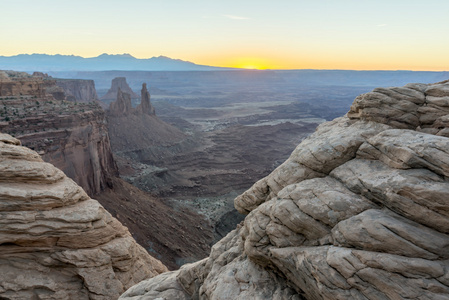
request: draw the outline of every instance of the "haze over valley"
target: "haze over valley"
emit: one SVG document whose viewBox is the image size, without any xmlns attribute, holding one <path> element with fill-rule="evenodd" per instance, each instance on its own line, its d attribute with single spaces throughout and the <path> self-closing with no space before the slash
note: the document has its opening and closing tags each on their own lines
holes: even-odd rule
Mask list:
<svg viewBox="0 0 449 300">
<path fill-rule="evenodd" d="M 242 218 L 233 208 L 233 199 L 261 178 L 267 175 L 286 159 L 300 141 L 313 132 L 318 124 L 344 115 L 357 95 L 367 92 L 378 86 L 401 85 L 412 81 L 427 82 L 441 81 L 448 76 L 446 72 L 376 71 L 270 70 L 222 70 L 218 71 L 155 71 L 49 72 L 55 76 L 93 79 L 100 99 L 107 105 L 116 100 L 118 87 L 123 91 L 131 94 L 131 103 L 135 108 L 140 102 L 139 92 L 142 82 L 147 82 L 152 104 L 159 118 L 183 132 L 183 137 L 171 130 L 158 132 L 158 124 L 149 124 L 145 127 L 129 126 L 124 131 L 124 121 L 114 121 L 118 117 L 109 117 L 109 131 L 112 145 L 122 178 L 143 190 L 169 201 L 171 206 L 186 205 L 206 215 L 213 225 L 217 239 L 235 226 Z M 146 139 L 139 135 L 155 136 L 146 143 L 141 142 Z M 127 120 L 132 125 L 137 121 Z M 221 224 L 227 218 L 227 224 Z"/>
<path fill-rule="evenodd" d="M 349 96 L 365 86 L 302 87 L 279 84 L 289 92 L 269 88 L 251 76 L 255 71 L 220 74 L 222 91 L 206 80 L 201 81 L 204 93 L 186 92 L 190 87 L 179 79 L 191 80 L 191 73 L 163 73 L 162 82 L 175 78 L 173 93 L 168 85 L 149 89 L 160 93 L 160 101 L 151 100 L 146 82 L 137 91 L 129 86 L 125 77 L 114 77 L 109 89 L 97 94 L 93 79 L 59 79 L 40 72 L 32 74 L 1 70 L 1 110 L 0 131 L 10 133 L 0 135 L 2 152 L 0 190 L 5 200 L 5 227 L 0 233 L 4 240 L 0 269 L 9 276 L 2 281 L 13 287 L 21 298 L 41 294 L 40 287 L 50 280 L 52 289 L 63 295 L 100 295 L 104 298 L 152 298 L 187 299 L 199 292 L 222 295 L 221 288 L 246 298 L 261 294 L 268 299 L 281 288 L 281 300 L 300 295 L 307 299 L 316 293 L 313 283 L 323 281 L 320 275 L 308 273 L 302 265 L 284 258 L 304 253 L 308 263 L 316 265 L 335 281 L 345 272 L 339 260 L 325 261 L 329 251 L 337 252 L 335 257 L 358 254 L 362 268 L 371 265 L 372 254 L 402 262 L 400 272 L 410 272 L 409 264 L 422 264 L 423 269 L 429 267 L 430 281 L 436 284 L 445 254 L 447 217 L 441 216 L 438 208 L 427 209 L 432 218 L 423 217 L 421 203 L 447 198 L 446 170 L 447 116 L 447 81 L 434 84 L 414 83 L 402 87 L 379 88 L 356 97 L 349 108 L 345 104 Z M 392 294 L 405 284 L 410 292 L 437 295 L 449 294 L 445 286 L 430 292 L 401 275 L 391 283 L 380 286 L 380 294 Z M 242 290 L 221 281 L 228 267 L 249 275 L 256 288 Z M 301 272 L 288 283 L 261 266 L 273 263 L 284 273 Z M 339 295 L 366 293 L 349 279 L 350 290 L 337 289 Z M 381 263 L 377 278 L 391 278 L 390 265 Z M 336 292 L 328 282 L 320 292 L 327 300 Z M 379 224 L 396 230 L 393 236 L 377 233 Z M 436 259 L 417 248 L 426 236 L 425 249 L 433 249 Z M 404 236 L 410 236 L 415 243 L 411 250 L 401 245 Z M 39 154 L 81 185 L 88 194 L 53 166 L 42 161 Z M 402 193 L 416 187 L 425 192 L 417 196 Z M 199 280 L 199 287 L 190 292 L 191 280 Z M 352 247 L 365 239 L 369 241 L 362 249 Z M 360 232 L 351 222 L 367 223 Z M 329 272 L 330 265 L 340 270 L 338 274 Z M 111 274 L 95 284 L 102 273 Z M 369 285 L 377 285 L 376 280 L 366 278 Z M 420 73 L 433 78 L 438 73 Z M 339 118 L 339 110 L 350 111 Z M 17 272 L 29 276 L 16 279 Z M 11 293 L 0 291 L 7 299 Z M 290 227 L 304 233 L 292 233 Z M 219 280 L 218 287 L 208 285 Z M 408 148 L 406 158 L 400 153 Z M 115 100 L 107 101 L 115 92 Z M 407 201 L 417 201 L 411 207 Z"/>
<path fill-rule="evenodd" d="M 374 71 L 263 70 L 222 70 L 218 71 L 106 71 L 48 72 L 54 77 L 38 72 L 34 76 L 15 72 L 5 73 L 13 80 L 42 80 L 51 96 L 40 93 L 39 97 L 49 97 L 58 101 L 48 100 L 35 102 L 34 98 L 30 98 L 26 107 L 21 106 L 19 99 L 12 101 L 6 96 L 2 98 L 6 109 L 2 117 L 10 122 L 3 125 L 2 130 L 22 140 L 24 144 L 44 153 L 44 158 L 58 166 L 99 200 L 130 228 L 142 246 L 173 268 L 206 255 L 210 245 L 233 229 L 244 218 L 234 208 L 233 200 L 258 180 L 267 175 L 287 159 L 298 144 L 315 130 L 317 125 L 344 115 L 356 96 L 372 90 L 371 82 L 380 85 L 413 81 L 433 82 L 443 80 L 447 72 Z M 45 140 L 53 135 L 48 129 L 62 131 L 52 118 L 48 118 L 43 112 L 57 118 L 61 99 L 71 100 L 63 105 L 64 111 L 75 116 L 78 112 L 101 111 L 94 103 L 106 110 L 107 129 L 102 125 L 99 133 L 107 131 L 110 141 L 102 141 L 110 150 L 100 150 L 100 156 L 113 155 L 102 169 L 105 174 L 99 175 L 92 170 L 82 167 L 92 154 L 73 160 L 79 155 L 68 153 L 67 147 L 71 142 L 61 136 L 60 147 L 50 147 Z M 136 213 L 148 219 L 146 211 L 132 209 L 126 213 L 119 213 L 120 204 L 109 199 L 129 198 L 130 194 L 137 193 L 142 198 L 150 197 L 137 190 L 144 191 L 172 210 L 185 212 L 191 211 L 203 229 L 193 234 L 201 236 L 203 249 L 166 243 L 164 239 L 152 242 L 151 228 L 147 224 L 134 221 Z M 146 86 L 152 112 L 135 114 L 141 104 L 144 82 L 150 83 Z M 29 125 L 36 115 L 35 106 L 39 102 L 37 113 L 44 122 L 38 127 Z M 119 177 L 137 188 L 134 192 L 115 177 Z M 61 146 L 64 155 L 60 158 Z M 29 129 L 22 127 L 23 121 Z M 96 177 L 101 178 L 99 186 Z M 100 113 L 98 123 L 103 118 Z M 181 226 L 192 227 L 187 223 Z"/>
<path fill-rule="evenodd" d="M 100 0 L 94 1 L 18 0 L 1 2 L 0 61 L 0 299 L 67 300 L 230 300 L 350 300 L 449 300 L 449 77 L 448 0 L 312 1 L 186 1 Z"/>
</svg>

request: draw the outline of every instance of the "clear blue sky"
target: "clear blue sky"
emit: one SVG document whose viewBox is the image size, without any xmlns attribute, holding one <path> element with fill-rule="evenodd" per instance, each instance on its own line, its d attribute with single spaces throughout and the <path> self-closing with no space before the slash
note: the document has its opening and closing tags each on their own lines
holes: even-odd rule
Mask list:
<svg viewBox="0 0 449 300">
<path fill-rule="evenodd" d="M 236 1 L 192 0 L 188 1 L 98 0 L 59 1 L 51 0 L 0 0 L 2 15 L 0 19 L 0 55 L 8 56 L 24 53 L 70 54 L 91 57 L 104 53 L 114 54 L 129 53 L 138 58 L 145 58 L 161 55 L 192 61 L 196 63 L 220 66 L 274 68 L 373 69 L 449 70 L 449 1 L 434 0 L 420 1 L 385 0 L 373 1 L 340 0 Z"/>
</svg>

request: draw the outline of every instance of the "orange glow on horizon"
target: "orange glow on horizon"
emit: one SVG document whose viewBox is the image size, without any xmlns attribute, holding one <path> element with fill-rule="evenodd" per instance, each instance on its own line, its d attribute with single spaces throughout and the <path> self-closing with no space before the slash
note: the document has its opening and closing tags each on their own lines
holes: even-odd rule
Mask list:
<svg viewBox="0 0 449 300">
<path fill-rule="evenodd" d="M 242 68 L 251 70 L 255 70 L 260 69 L 260 68 L 253 66 L 243 66 Z"/>
<path fill-rule="evenodd" d="M 432 6 L 423 1 L 414 1 L 408 5 L 395 1 L 380 0 L 375 1 L 341 1 L 286 1 L 289 5 L 280 5 L 274 1 L 267 1 L 256 7 L 252 1 L 228 1 L 225 7 L 221 1 L 155 1 L 130 0 L 127 6 L 110 5 L 110 1 L 49 1 L 3 1 L 1 7 L 6 13 L 0 19 L 0 25 L 8 30 L 0 30 L 1 49 L 0 56 L 39 53 L 95 57 L 103 53 L 114 54 L 129 53 L 137 58 L 149 58 L 161 55 L 192 62 L 196 64 L 229 68 L 285 70 L 292 69 L 449 71 L 449 39 L 443 37 L 447 35 L 449 1 L 434 1 L 439 3 Z M 21 26 L 10 26 L 19 20 Z M 91 8 L 86 11 L 84 3 Z M 374 17 L 366 17 L 367 12 Z M 78 17 L 83 14 L 83 21 Z M 25 10 L 23 2 L 27 3 Z"/>
<path fill-rule="evenodd" d="M 267 58 L 257 57 L 210 57 L 209 59 L 195 58 L 191 59 L 194 63 L 229 68 L 261 70 L 271 69 L 272 70 L 286 70 L 305 69 L 328 70 L 389 70 L 393 71 L 398 70 L 423 71 L 448 71 L 449 65 L 439 63 L 445 60 L 438 56 L 427 58 L 425 62 L 419 60 L 415 57 L 395 57 L 391 58 L 373 55 L 373 60 L 367 60 L 362 57 L 342 55 L 336 59 L 335 57 L 331 58 L 323 56 L 314 57 L 310 55 L 298 57 L 271 57 Z"/>
<path fill-rule="evenodd" d="M 235 58 L 224 64 L 228 66 L 228 67 L 253 70 L 258 70 L 271 69 L 274 65 L 266 59 L 253 57 L 238 57 L 240 58 Z"/>
<path fill-rule="evenodd" d="M 74 55 L 84 57 L 96 57 L 102 53 L 115 54 L 129 53 L 137 59 L 146 59 L 157 56 L 163 55 L 173 59 L 179 59 L 192 62 L 196 64 L 228 68 L 233 68 L 253 70 L 297 70 L 304 69 L 327 70 L 393 70 L 428 71 L 449 71 L 449 61 L 447 56 L 443 56 L 445 50 L 437 49 L 433 50 L 432 56 L 423 56 L 424 60 L 418 55 L 399 52 L 394 54 L 388 53 L 382 53 L 377 49 L 373 49 L 372 52 L 361 52 L 356 54 L 348 53 L 340 53 L 331 55 L 324 53 L 313 54 L 309 52 L 297 53 L 284 53 L 275 55 L 271 54 L 266 55 L 262 54 L 259 56 L 249 56 L 247 50 L 243 57 L 236 53 L 228 52 L 210 53 L 198 55 L 198 53 L 184 55 L 176 53 L 150 53 L 146 52 L 114 51 L 102 51 L 92 50 L 84 52 L 80 51 L 78 52 L 57 50 L 51 51 L 5 51 L 0 54 L 2 56 L 14 56 L 20 54 L 28 54 L 37 53 L 54 55 L 58 54 L 63 55 Z"/>
<path fill-rule="evenodd" d="M 233 68 L 245 69 L 250 70 L 262 70 L 267 69 L 266 67 L 262 67 L 251 65 L 245 65 L 241 66 L 233 66 Z"/>
</svg>

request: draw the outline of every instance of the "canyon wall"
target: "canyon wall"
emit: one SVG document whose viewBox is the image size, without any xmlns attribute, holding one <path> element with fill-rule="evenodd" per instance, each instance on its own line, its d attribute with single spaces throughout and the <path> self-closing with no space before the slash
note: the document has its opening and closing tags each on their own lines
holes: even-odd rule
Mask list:
<svg viewBox="0 0 449 300">
<path fill-rule="evenodd" d="M 23 91 L 21 96 L 19 92 L 10 93 L 5 96 L 0 95 L 0 131 L 11 134 L 21 139 L 22 143 L 38 152 L 46 162 L 54 164 L 78 184 L 82 186 L 89 196 L 94 196 L 115 217 L 126 225 L 140 245 L 159 259 L 171 269 L 175 269 L 186 261 L 190 262 L 207 256 L 210 248 L 211 230 L 202 216 L 195 211 L 188 209 L 177 210 L 168 206 L 160 200 L 126 183 L 118 177 L 118 172 L 110 144 L 105 112 L 94 102 L 86 103 L 56 100 L 61 94 L 65 100 L 65 93 L 48 75 L 36 72 L 32 76 L 26 73 L 8 71 L 0 73 L 0 82 L 9 82 L 13 91 Z M 158 121 L 151 123 L 157 117 L 144 114 L 139 110 L 129 119 L 120 112 L 119 121 L 131 121 L 122 133 L 127 138 L 130 134 L 138 140 L 146 133 L 133 133 L 133 122 L 136 122 L 139 129 L 157 136 L 156 132 Z M 192 245 L 185 236 L 194 236 L 197 242 Z M 21 87 L 30 82 L 32 87 L 25 89 Z M 160 138 L 172 136 L 170 132 Z M 148 95 L 147 106 L 151 106 Z M 42 92 L 37 95 L 36 90 Z"/>
<path fill-rule="evenodd" d="M 9 121 L 0 123 L 0 130 L 9 133 L 22 140 L 23 144 L 39 152 L 45 161 L 51 162 L 63 171 L 85 189 L 88 194 L 93 195 L 101 191 L 110 184 L 110 177 L 119 175 L 113 158 L 106 126 L 104 110 L 94 104 L 80 106 L 67 102 L 62 103 L 51 103 L 40 105 L 40 109 L 47 109 L 52 111 L 40 114 L 21 115 L 16 119 L 9 117 Z M 25 101 L 16 102 L 12 100 L 4 100 L 9 110 L 16 105 L 20 107 Z M 62 110 L 67 110 L 66 114 Z"/>
<path fill-rule="evenodd" d="M 315 133 L 299 144 L 287 161 L 235 199 L 235 208 L 247 215 L 244 222 L 214 246 L 209 257 L 195 263 L 183 266 L 180 270 L 163 274 L 137 284 L 122 295 L 120 299 L 318 299 L 449 299 L 449 100 L 449 81 L 433 84 L 411 84 L 396 88 L 380 88 L 356 98 L 347 115 L 319 126 Z"/>
<path fill-rule="evenodd" d="M 71 178 L 84 188 L 89 195 L 94 195 L 110 184 L 110 177 L 118 175 L 117 168 L 112 156 L 104 111 L 94 102 L 84 103 L 56 100 L 52 94 L 48 94 L 46 91 L 55 87 L 55 81 L 32 77 L 26 77 L 25 75 L 18 79 L 11 78 L 0 80 L 0 84 L 9 86 L 7 92 L 0 94 L 0 131 L 11 134 L 21 139 L 23 144 L 39 152 L 45 160 L 49 161 L 62 170 Z"/>
<path fill-rule="evenodd" d="M 23 72 L 19 72 L 3 71 L 0 70 L 0 97 L 21 96 L 25 96 L 39 98 L 45 97 L 47 96 L 45 91 L 44 82 L 41 77 L 33 77 L 28 74 Z"/>
<path fill-rule="evenodd" d="M 0 134 L 0 272 L 0 299 L 117 299 L 121 293 L 134 284 L 142 280 L 166 271 L 166 267 L 159 261 L 149 255 L 142 247 L 137 244 L 125 227 L 108 213 L 96 200 L 92 200 L 77 184 L 52 165 L 44 162 L 36 152 L 21 146 L 19 140 L 5 134 Z"/>
<path fill-rule="evenodd" d="M 84 103 L 95 102 L 99 100 L 95 88 L 95 84 L 93 80 L 71 79 L 56 79 L 55 81 L 57 86 L 61 87 L 64 91 L 68 100 L 71 101 Z"/>
</svg>

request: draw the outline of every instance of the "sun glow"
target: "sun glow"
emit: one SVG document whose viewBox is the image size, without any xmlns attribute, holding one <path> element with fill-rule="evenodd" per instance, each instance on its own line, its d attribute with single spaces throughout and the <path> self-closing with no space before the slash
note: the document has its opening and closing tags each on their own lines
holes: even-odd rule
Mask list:
<svg viewBox="0 0 449 300">
<path fill-rule="evenodd" d="M 256 70 L 261 68 L 254 66 L 250 65 L 252 66 L 244 66 L 241 68 L 252 70 Z"/>
<path fill-rule="evenodd" d="M 253 62 L 251 63 L 247 63 L 233 64 L 232 67 L 236 68 L 252 70 L 262 70 L 270 68 L 266 65 L 261 64 L 257 64 Z"/>
<path fill-rule="evenodd" d="M 238 58 L 233 60 L 235 61 L 231 63 L 231 67 L 252 70 L 261 70 L 268 69 L 270 68 L 270 64 L 264 59 L 256 58 L 250 58 L 247 57 L 243 58 Z"/>
</svg>

